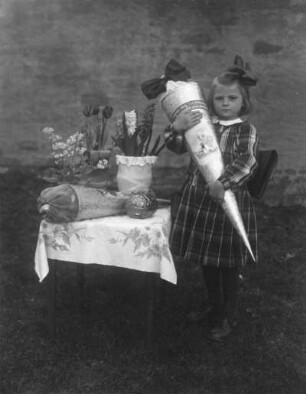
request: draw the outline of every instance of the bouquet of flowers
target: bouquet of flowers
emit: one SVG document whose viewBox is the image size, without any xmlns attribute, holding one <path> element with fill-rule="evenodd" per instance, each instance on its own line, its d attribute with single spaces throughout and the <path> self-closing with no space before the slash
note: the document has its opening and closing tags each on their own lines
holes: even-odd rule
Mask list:
<svg viewBox="0 0 306 394">
<path fill-rule="evenodd" d="M 51 155 L 54 161 L 54 163 L 46 172 L 44 179 L 52 183 L 74 183 L 80 176 L 88 166 L 85 155 L 86 149 L 84 138 L 84 134 L 77 132 L 69 137 L 64 141 L 61 135 L 56 134 L 53 128 L 49 127 L 45 127 L 42 132 L 46 138 L 50 141 L 52 148 Z"/>
<path fill-rule="evenodd" d="M 65 141 L 61 135 L 56 134 L 52 127 L 45 127 L 42 131 L 44 135 L 51 143 L 53 163 L 51 167 L 47 170 L 44 179 L 52 183 L 69 183 L 73 184 L 78 183 L 83 179 L 83 183 L 87 184 L 84 179 L 96 170 L 107 170 L 111 151 L 105 148 L 105 143 L 107 139 L 106 131 L 107 121 L 111 117 L 113 110 L 109 105 L 103 108 L 96 106 L 84 106 L 83 113 L 86 118 L 92 117 L 94 121 L 86 122 L 81 126 L 80 130 L 70 136 Z"/>
<path fill-rule="evenodd" d="M 142 156 L 157 156 L 165 146 L 165 144 L 161 143 L 161 136 L 157 137 L 152 147 L 150 147 L 152 138 L 156 103 L 152 103 L 146 107 L 141 118 L 136 111 L 137 110 L 125 111 L 120 119 L 117 120 L 117 131 L 116 136 L 112 137 L 114 145 L 115 146 L 119 147 L 124 155 L 137 157 Z"/>
</svg>

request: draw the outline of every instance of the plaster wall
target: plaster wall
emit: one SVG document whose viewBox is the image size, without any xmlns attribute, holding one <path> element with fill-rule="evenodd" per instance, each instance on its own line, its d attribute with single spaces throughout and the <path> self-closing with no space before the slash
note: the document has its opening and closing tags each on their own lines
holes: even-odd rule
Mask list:
<svg viewBox="0 0 306 394">
<path fill-rule="evenodd" d="M 251 119 L 257 127 L 262 148 L 276 148 L 279 154 L 279 167 L 264 199 L 271 204 L 306 204 L 306 167 L 305 158 L 306 136 L 306 68 L 306 0 L 298 0 L 116 0 L 0 0 L 0 96 L 1 100 L 0 117 L 0 165 L 44 165 L 49 154 L 49 145 L 42 137 L 41 130 L 44 126 L 52 126 L 61 135 L 68 135 L 76 131 L 82 121 L 82 106 L 89 97 L 98 97 L 102 103 L 113 105 L 115 113 L 110 126 L 114 128 L 116 114 L 120 115 L 123 110 L 142 109 L 148 102 L 139 89 L 141 82 L 149 78 L 160 76 L 168 60 L 173 57 L 187 66 L 206 93 L 213 77 L 231 64 L 235 55 L 240 54 L 251 63 L 253 71 L 260 81 L 257 87 L 253 89 L 254 110 Z M 186 166 L 187 157 L 179 157 L 166 151 L 161 155 L 158 166 L 169 168 Z M 156 134 L 168 124 L 164 114 L 158 109 L 156 119 Z"/>
</svg>

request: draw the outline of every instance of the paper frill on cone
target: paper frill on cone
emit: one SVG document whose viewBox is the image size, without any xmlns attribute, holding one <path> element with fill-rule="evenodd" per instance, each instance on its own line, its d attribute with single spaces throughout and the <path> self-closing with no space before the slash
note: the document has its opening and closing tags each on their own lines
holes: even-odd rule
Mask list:
<svg viewBox="0 0 306 394">
<path fill-rule="evenodd" d="M 207 107 L 204 97 L 198 84 L 193 81 L 176 81 L 168 80 L 166 86 L 166 91 L 160 94 L 158 98 L 162 107 L 170 122 L 173 122 L 182 111 L 188 108 L 202 112 L 203 116 L 200 123 L 188 130 L 185 134 L 186 145 L 191 157 L 196 164 L 207 183 L 213 182 L 219 178 L 224 171 L 224 164 L 216 135 Z M 230 190 L 226 190 L 222 207 L 234 227 L 240 236 L 253 259 L 255 262 L 255 258 L 251 248 L 245 228 L 234 193 Z"/>
</svg>

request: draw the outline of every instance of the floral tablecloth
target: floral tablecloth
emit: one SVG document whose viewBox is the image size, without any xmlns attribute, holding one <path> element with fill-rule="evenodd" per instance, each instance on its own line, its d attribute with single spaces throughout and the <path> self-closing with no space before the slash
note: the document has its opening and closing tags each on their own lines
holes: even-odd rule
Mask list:
<svg viewBox="0 0 306 394">
<path fill-rule="evenodd" d="M 96 264 L 120 267 L 142 271 L 159 273 L 161 278 L 174 284 L 177 284 L 177 274 L 171 253 L 169 249 L 168 238 L 171 224 L 170 213 L 170 208 L 158 209 L 152 217 L 144 220 L 131 218 L 127 216 L 116 216 L 58 224 L 50 223 L 42 220 L 39 231 L 35 255 L 35 270 L 41 282 L 46 277 L 49 271 L 48 258 L 57 260 L 88 264 Z"/>
</svg>

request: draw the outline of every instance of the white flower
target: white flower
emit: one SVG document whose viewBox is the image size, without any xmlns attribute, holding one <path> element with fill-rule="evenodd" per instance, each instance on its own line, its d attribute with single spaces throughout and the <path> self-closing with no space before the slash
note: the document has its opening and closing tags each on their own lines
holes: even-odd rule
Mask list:
<svg viewBox="0 0 306 394">
<path fill-rule="evenodd" d="M 61 141 L 62 139 L 62 137 L 56 134 L 52 133 L 53 134 L 47 135 L 47 138 L 53 143 L 57 141 Z"/>
<path fill-rule="evenodd" d="M 46 127 L 42 129 L 42 133 L 53 143 L 62 139 L 62 137 L 54 133 L 54 129 L 50 127 Z"/>
<path fill-rule="evenodd" d="M 73 135 L 69 137 L 66 141 L 67 144 L 69 145 L 73 145 L 76 141 L 75 136 Z"/>
<path fill-rule="evenodd" d="M 83 155 L 85 153 L 86 149 L 85 147 L 80 147 L 76 149 L 76 152 L 80 154 L 81 155 Z"/>
<path fill-rule="evenodd" d="M 53 150 L 63 150 L 67 148 L 67 144 L 63 142 L 56 142 L 55 144 L 54 142 L 52 146 Z"/>
<path fill-rule="evenodd" d="M 56 159 L 59 159 L 63 157 L 64 155 L 62 153 L 58 153 L 52 152 L 52 156 Z"/>
<path fill-rule="evenodd" d="M 50 127 L 44 127 L 42 130 L 43 133 L 47 135 L 50 135 L 54 133 L 54 129 Z"/>
<path fill-rule="evenodd" d="M 125 111 L 125 122 L 129 136 L 131 136 L 135 133 L 137 124 L 137 115 L 135 110 L 131 110 L 133 111 Z"/>
<path fill-rule="evenodd" d="M 99 160 L 96 166 L 97 166 L 98 169 L 105 169 L 108 163 L 108 160 L 104 159 L 100 160 Z"/>
<path fill-rule="evenodd" d="M 84 140 L 84 134 L 79 132 L 78 132 L 76 136 L 78 141 L 80 142 Z"/>
</svg>

